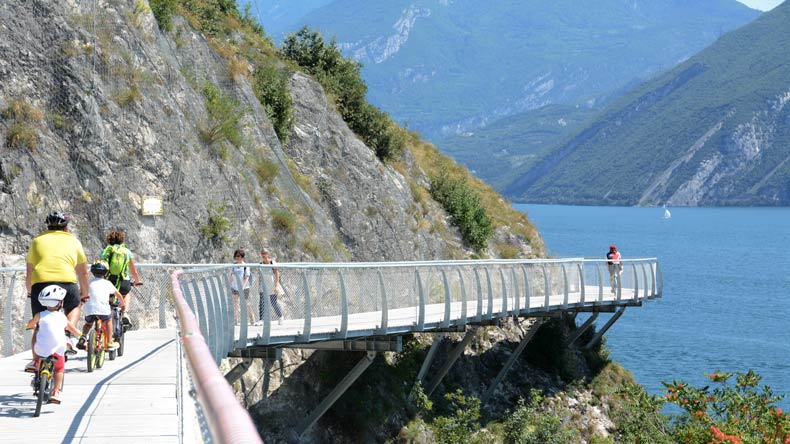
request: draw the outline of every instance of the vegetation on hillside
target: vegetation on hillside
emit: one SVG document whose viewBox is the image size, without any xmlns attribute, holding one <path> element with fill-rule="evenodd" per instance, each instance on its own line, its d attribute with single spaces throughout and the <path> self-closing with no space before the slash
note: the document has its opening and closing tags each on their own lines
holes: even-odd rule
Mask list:
<svg viewBox="0 0 790 444">
<path fill-rule="evenodd" d="M 646 204 L 655 204 L 667 200 L 687 183 L 706 184 L 703 205 L 787 205 L 790 201 L 790 162 L 786 161 L 790 144 L 790 128 L 786 124 L 788 109 L 786 105 L 787 84 L 790 80 L 790 66 L 785 60 L 790 43 L 790 35 L 786 32 L 790 19 L 790 2 L 785 2 L 744 27 L 723 36 L 712 45 L 671 70 L 633 89 L 574 134 L 559 142 L 542 161 L 535 164 L 503 191 L 520 201 L 555 203 L 634 205 L 639 203 L 643 193 L 667 171 L 672 171 L 667 181 Z M 743 149 L 760 151 L 752 157 Z"/>
<path fill-rule="evenodd" d="M 351 129 L 359 135 L 366 144 L 374 150 L 380 159 L 387 160 L 397 157 L 403 149 L 403 140 L 397 137 L 396 129 L 388 115 L 368 103 L 366 99 L 367 88 L 360 74 L 361 64 L 349 58 L 345 58 L 337 47 L 334 40 L 327 43 L 320 33 L 305 27 L 296 33 L 288 36 L 285 40 L 280 51 L 283 57 L 294 62 L 311 74 L 323 85 L 329 95 L 333 97 L 340 113 Z"/>
</svg>

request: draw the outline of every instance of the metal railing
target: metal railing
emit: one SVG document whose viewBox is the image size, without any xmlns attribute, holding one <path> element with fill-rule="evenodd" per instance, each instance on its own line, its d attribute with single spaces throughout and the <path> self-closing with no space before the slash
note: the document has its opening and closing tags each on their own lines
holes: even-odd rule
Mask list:
<svg viewBox="0 0 790 444">
<path fill-rule="evenodd" d="M 232 444 L 241 444 L 245 443 L 258 444 L 262 442 L 250 415 L 239 402 L 217 365 L 212 362 L 213 354 L 201 332 L 198 321 L 183 296 L 178 281 L 179 270 L 171 274 L 174 300 L 184 352 L 192 377 L 192 382 L 204 416 L 208 423 L 212 435 L 204 437 L 204 442 L 216 442 Z"/>
<path fill-rule="evenodd" d="M 539 316 L 547 312 L 604 306 L 638 305 L 644 300 L 660 297 L 662 292 L 661 272 L 656 258 L 623 260 L 623 273 L 616 275 L 615 286 L 611 287 L 610 274 L 605 260 L 572 258 L 548 260 L 500 260 L 367 263 L 286 263 L 276 265 L 248 264 L 253 276 L 248 295 L 234 296 L 230 290 L 232 264 L 187 269 L 179 275 L 179 284 L 189 305 L 194 311 L 218 363 L 231 350 L 248 346 L 302 343 L 414 331 L 426 331 L 460 326 L 510 316 Z M 272 267 L 279 269 L 282 291 L 274 296 Z"/>
</svg>

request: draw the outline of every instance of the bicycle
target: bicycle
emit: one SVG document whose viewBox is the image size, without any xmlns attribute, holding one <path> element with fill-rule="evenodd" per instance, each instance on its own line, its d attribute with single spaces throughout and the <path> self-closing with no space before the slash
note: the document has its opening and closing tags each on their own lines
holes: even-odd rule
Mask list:
<svg viewBox="0 0 790 444">
<path fill-rule="evenodd" d="M 116 299 L 111 304 L 112 309 L 113 329 L 113 338 L 119 344 L 116 351 L 115 351 L 118 357 L 123 356 L 125 343 L 124 339 L 125 333 L 128 327 L 122 323 L 124 311 L 120 306 L 120 302 Z M 111 360 L 114 359 L 112 352 L 111 353 Z"/>
<path fill-rule="evenodd" d="M 93 323 L 89 333 L 86 346 L 87 346 L 87 366 L 88 372 L 93 372 L 94 368 L 100 368 L 103 366 L 105 358 L 105 352 L 109 347 L 104 333 L 103 322 L 99 317 Z M 110 350 L 109 349 L 111 361 L 115 359 L 114 351 Z"/>
<path fill-rule="evenodd" d="M 52 355 L 48 357 L 41 359 L 40 364 L 34 375 L 33 381 L 34 395 L 36 395 L 37 401 L 33 417 L 39 417 L 41 412 L 41 408 L 43 404 L 48 404 L 51 399 L 52 391 L 54 382 L 53 378 L 54 374 L 54 362 L 58 359 Z M 62 383 L 60 388 L 62 391 Z"/>
<path fill-rule="evenodd" d="M 118 300 L 113 300 L 111 304 L 112 308 L 113 326 L 114 331 L 113 334 L 115 341 L 117 341 L 119 345 L 117 349 L 117 356 L 123 356 L 125 343 L 124 339 L 125 333 L 129 328 L 130 326 L 123 323 L 124 315 L 123 317 L 125 311 L 118 305 L 120 304 Z M 143 285 L 143 283 L 138 281 L 132 284 L 132 289 Z"/>
</svg>

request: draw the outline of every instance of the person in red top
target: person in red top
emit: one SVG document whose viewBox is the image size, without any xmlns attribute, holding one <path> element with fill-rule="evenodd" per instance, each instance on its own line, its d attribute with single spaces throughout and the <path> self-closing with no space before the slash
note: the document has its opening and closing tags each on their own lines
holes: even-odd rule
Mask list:
<svg viewBox="0 0 790 444">
<path fill-rule="evenodd" d="M 611 292 L 615 294 L 620 282 L 620 278 L 623 272 L 623 267 L 621 261 L 621 256 L 615 245 L 610 245 L 609 251 L 606 255 L 607 261 L 607 265 L 610 275 Z"/>
</svg>

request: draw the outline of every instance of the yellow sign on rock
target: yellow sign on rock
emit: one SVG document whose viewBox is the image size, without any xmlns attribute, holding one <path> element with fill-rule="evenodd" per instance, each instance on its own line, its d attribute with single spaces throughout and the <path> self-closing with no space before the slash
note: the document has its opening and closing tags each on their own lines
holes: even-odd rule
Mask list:
<svg viewBox="0 0 790 444">
<path fill-rule="evenodd" d="M 163 215 L 163 203 L 161 198 L 155 197 L 144 197 L 142 203 L 142 215 L 147 216 Z"/>
</svg>

